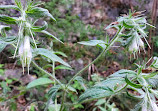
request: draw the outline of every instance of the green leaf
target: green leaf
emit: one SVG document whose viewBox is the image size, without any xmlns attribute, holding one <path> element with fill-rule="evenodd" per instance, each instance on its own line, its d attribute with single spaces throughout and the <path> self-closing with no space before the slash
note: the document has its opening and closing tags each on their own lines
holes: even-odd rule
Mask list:
<svg viewBox="0 0 158 111">
<path fill-rule="evenodd" d="M 80 44 L 91 46 L 98 46 L 104 49 L 106 48 L 106 43 L 104 41 L 100 40 L 89 40 L 91 41 L 87 41 L 77 42 Z"/>
<path fill-rule="evenodd" d="M 56 21 L 54 17 L 50 14 L 48 10 L 40 7 L 34 7 L 32 8 L 31 8 L 28 10 L 26 12 L 27 15 L 34 18 L 48 17 L 49 17 L 55 21 Z"/>
<path fill-rule="evenodd" d="M 144 87 L 140 84 L 136 84 L 130 81 L 126 75 L 125 79 L 126 83 L 131 86 L 135 88 L 141 88 Z"/>
<path fill-rule="evenodd" d="M 16 24 L 16 19 L 15 18 L 4 15 L 0 15 L 0 21 L 5 23 L 8 24 Z"/>
<path fill-rule="evenodd" d="M 99 87 L 97 86 L 102 87 L 106 87 L 111 89 L 115 91 L 117 91 L 124 87 L 126 83 L 124 78 L 118 77 L 114 78 L 109 78 L 95 85 L 95 86 Z"/>
<path fill-rule="evenodd" d="M 48 108 L 48 111 L 60 111 L 61 104 L 60 106 L 60 104 L 54 105 L 56 104 L 50 104 Z M 56 107 L 57 107 L 57 108 L 56 109 Z"/>
<path fill-rule="evenodd" d="M 15 0 L 15 4 L 17 5 L 19 9 L 23 9 L 23 7 L 21 1 L 22 0 Z"/>
<path fill-rule="evenodd" d="M 62 69 L 73 70 L 72 68 L 61 65 L 58 66 L 54 68 L 55 70 Z"/>
<path fill-rule="evenodd" d="M 28 89 L 31 88 L 41 85 L 44 85 L 53 83 L 55 82 L 50 79 L 46 78 L 40 78 L 38 79 L 37 79 L 28 84 L 27 87 Z"/>
<path fill-rule="evenodd" d="M 68 67 L 71 67 L 69 64 L 64 61 L 59 57 L 52 52 L 46 49 L 42 48 L 38 48 L 34 50 L 34 53 L 38 55 L 38 54 L 46 57 L 52 60 L 53 61 L 59 62 L 60 63 Z"/>
<path fill-rule="evenodd" d="M 4 25 L 0 25 L 0 32 L 3 37 L 7 37 L 6 36 L 5 30 L 9 30 L 12 29 L 8 26 Z"/>
<path fill-rule="evenodd" d="M 135 26 L 130 24 L 133 24 L 131 23 L 127 23 L 127 21 L 123 20 L 123 26 L 126 28 L 133 28 Z"/>
<path fill-rule="evenodd" d="M 44 25 L 40 27 L 36 26 L 32 27 L 31 29 L 35 32 L 40 32 L 47 29 L 48 27 L 47 21 L 46 23 L 44 20 Z"/>
<path fill-rule="evenodd" d="M 158 69 L 158 57 L 153 57 L 153 61 L 151 65 L 149 66 L 154 68 L 157 69 Z"/>
<path fill-rule="evenodd" d="M 62 43 L 64 42 L 61 41 L 56 37 L 50 33 L 44 30 L 40 32 L 43 33 L 51 37 L 52 37 L 58 41 Z"/>
<path fill-rule="evenodd" d="M 88 100 L 99 99 L 105 97 L 107 97 L 111 95 L 116 94 L 114 93 L 121 89 L 126 85 L 125 79 L 123 78 L 118 77 L 116 78 L 108 78 L 108 79 L 101 82 L 97 84 L 91 88 L 86 90 L 79 98 L 79 102 L 87 101 Z"/>
<path fill-rule="evenodd" d="M 112 23 L 108 25 L 104 30 L 111 29 L 109 28 L 114 28 L 118 29 L 118 26 L 117 25 L 119 24 L 115 25 Z"/>
<path fill-rule="evenodd" d="M 83 80 L 84 79 L 80 76 L 78 76 L 73 79 L 76 80 L 80 83 L 84 83 Z"/>
<path fill-rule="evenodd" d="M 148 84 L 146 80 L 141 76 L 137 77 L 137 81 L 140 82 L 138 83 L 144 86 L 148 87 Z"/>
<path fill-rule="evenodd" d="M 112 77 L 126 77 L 127 74 L 128 76 L 129 77 L 134 77 L 138 74 L 137 73 L 131 70 L 122 69 L 118 71 L 111 75 L 109 76 Z"/>
<path fill-rule="evenodd" d="M 145 80 L 149 83 L 147 84 L 149 84 L 154 88 L 158 88 L 158 75 L 155 76 L 151 78 Z"/>
<path fill-rule="evenodd" d="M 75 92 L 77 95 L 77 93 L 76 89 L 70 86 L 68 86 L 68 90 L 72 92 Z"/>
<path fill-rule="evenodd" d="M 0 9 L 12 9 L 20 11 L 19 7 L 18 7 L 15 5 L 0 5 Z"/>
<path fill-rule="evenodd" d="M 127 38 L 131 37 L 133 35 L 129 34 L 129 35 L 124 34 L 120 34 L 120 37 Z"/>
<path fill-rule="evenodd" d="M 56 96 L 56 95 L 58 91 L 61 87 L 60 85 L 56 85 L 52 87 L 51 87 L 49 91 L 48 92 L 49 97 L 51 98 L 54 103 Z"/>
<path fill-rule="evenodd" d="M 105 97 L 104 99 L 99 99 L 95 104 L 96 106 L 101 105 L 106 103 Z"/>
<path fill-rule="evenodd" d="M 2 43 L 11 44 L 16 42 L 17 38 L 16 36 L 8 36 L 10 37 L 0 38 L 0 43 Z"/>
<path fill-rule="evenodd" d="M 53 52 L 58 55 L 60 55 L 64 57 L 68 57 L 67 56 L 65 53 L 58 51 Z"/>
<path fill-rule="evenodd" d="M 84 89 L 85 91 L 87 89 L 84 83 L 84 81 L 82 77 L 80 76 L 78 76 L 73 79 L 76 80 L 77 80 Z"/>
<path fill-rule="evenodd" d="M 6 43 L 0 43 L 0 52 L 2 52 L 7 45 Z"/>
<path fill-rule="evenodd" d="M 16 37 L 15 36 L 11 36 L 11 37 L 0 38 L 0 52 L 2 52 L 5 47 L 9 44 L 11 44 L 15 42 L 16 41 Z"/>
<path fill-rule="evenodd" d="M 80 96 L 78 101 L 79 103 L 85 101 L 96 99 L 103 98 L 103 97 L 107 97 L 114 94 L 114 92 L 112 92 L 109 88 L 105 87 L 93 87 L 89 89 L 88 89 Z"/>
<path fill-rule="evenodd" d="M 158 97 L 158 90 L 149 89 L 151 92 L 152 93 L 156 96 L 157 99 Z"/>
</svg>

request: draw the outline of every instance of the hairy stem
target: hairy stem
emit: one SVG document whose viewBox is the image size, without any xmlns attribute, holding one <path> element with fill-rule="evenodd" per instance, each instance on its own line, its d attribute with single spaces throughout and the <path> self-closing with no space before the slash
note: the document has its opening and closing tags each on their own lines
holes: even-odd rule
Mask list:
<svg viewBox="0 0 158 111">
<path fill-rule="evenodd" d="M 52 74 L 55 78 L 55 61 L 51 61 L 53 62 L 52 69 Z M 58 109 L 57 104 L 57 96 L 55 99 L 55 110 L 57 111 L 58 110 L 57 107 Z M 54 79 L 54 85 L 56 85 L 56 81 Z"/>
<path fill-rule="evenodd" d="M 64 90 L 62 98 L 62 103 L 61 104 L 60 111 L 63 111 L 65 99 L 67 98 L 65 98 L 66 94 L 66 91 Z"/>
<path fill-rule="evenodd" d="M 32 64 L 38 69 L 42 72 L 48 75 L 54 79 L 60 86 L 64 89 L 64 88 L 61 82 L 53 75 L 43 69 L 37 64 L 36 65 L 35 61 L 32 61 Z"/>
<path fill-rule="evenodd" d="M 112 45 L 118 40 L 119 36 L 119 34 L 123 31 L 124 27 L 121 27 L 117 32 L 116 34 L 109 44 L 110 45 L 106 45 L 108 46 L 101 52 L 103 53 L 100 53 L 98 57 L 96 59 L 86 66 L 73 76 L 73 77 L 68 83 L 66 86 L 66 87 L 63 93 L 62 105 L 61 106 L 60 111 L 62 111 L 62 110 L 64 106 L 65 98 L 66 94 L 66 90 L 71 83 L 72 83 L 74 79 L 82 73 L 90 66 L 96 62 L 101 58 L 104 53 L 105 55 L 105 51 L 106 53 Z"/>
<path fill-rule="evenodd" d="M 82 73 L 90 66 L 99 60 L 99 58 L 101 58 L 104 53 L 105 55 L 105 51 L 106 53 L 112 45 L 116 42 L 119 37 L 119 35 L 123 30 L 124 28 L 123 27 L 119 29 L 115 36 L 112 40 L 108 46 L 107 44 L 107 47 L 101 52 L 103 53 L 99 53 L 101 54 L 93 61 L 85 67 L 82 69 L 76 74 L 74 76 L 68 83 L 67 86 L 68 87 L 74 79 Z"/>
</svg>

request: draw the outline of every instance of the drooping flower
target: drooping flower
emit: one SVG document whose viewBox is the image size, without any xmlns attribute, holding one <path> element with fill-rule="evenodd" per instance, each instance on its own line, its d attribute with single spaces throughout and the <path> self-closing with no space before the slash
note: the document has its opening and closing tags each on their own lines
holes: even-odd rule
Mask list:
<svg viewBox="0 0 158 111">
<path fill-rule="evenodd" d="M 138 51 L 139 47 L 137 42 L 137 38 L 134 38 L 129 46 L 129 50 L 128 48 L 129 52 L 134 53 Z"/>
<path fill-rule="evenodd" d="M 29 68 L 32 58 L 32 52 L 30 44 L 30 40 L 29 36 L 25 36 L 24 40 L 22 41 L 20 46 L 19 49 L 19 54 L 23 69 L 23 73 L 24 71 L 24 67 L 26 67 L 27 65 L 28 69 L 28 75 L 29 73 Z"/>
<path fill-rule="evenodd" d="M 128 50 L 129 52 L 134 54 L 135 57 L 135 54 L 139 51 L 140 53 L 140 48 L 144 48 L 143 49 L 145 53 L 144 44 L 144 43 L 141 38 L 141 35 L 138 34 L 138 32 L 134 32 L 132 37 L 131 38 L 131 42 L 129 44 Z"/>
</svg>

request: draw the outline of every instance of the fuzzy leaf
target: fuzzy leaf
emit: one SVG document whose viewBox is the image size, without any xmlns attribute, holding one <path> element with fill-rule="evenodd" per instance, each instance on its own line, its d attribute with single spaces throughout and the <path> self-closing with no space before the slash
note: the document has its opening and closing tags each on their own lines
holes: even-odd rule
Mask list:
<svg viewBox="0 0 158 111">
<path fill-rule="evenodd" d="M 54 54 L 60 55 L 64 57 L 66 57 L 68 56 L 64 53 L 59 51 L 55 51 Z"/>
<path fill-rule="evenodd" d="M 47 29 L 48 27 L 47 21 L 46 23 L 44 20 L 44 25 L 40 27 L 39 26 L 35 26 L 31 28 L 34 32 L 40 32 Z"/>
<path fill-rule="evenodd" d="M 158 69 L 158 57 L 154 57 L 153 59 L 154 59 L 150 67 L 154 67 L 152 68 Z"/>
<path fill-rule="evenodd" d="M 0 52 L 2 52 L 7 45 L 6 43 L 1 43 L 0 41 Z"/>
<path fill-rule="evenodd" d="M 136 84 L 129 80 L 127 76 L 125 78 L 126 83 L 131 86 L 135 88 L 142 88 L 142 85 L 140 84 Z"/>
<path fill-rule="evenodd" d="M 41 85 L 44 85 L 54 83 L 53 81 L 47 78 L 40 78 L 38 79 L 37 79 L 28 84 L 27 87 L 28 89 L 31 88 Z"/>
<path fill-rule="evenodd" d="M 21 1 L 22 0 L 14 0 L 16 5 L 17 5 L 19 9 L 22 9 L 23 7 Z"/>
<path fill-rule="evenodd" d="M 12 9 L 20 11 L 19 7 L 18 7 L 15 5 L 0 5 L 0 9 Z"/>
<path fill-rule="evenodd" d="M 106 43 L 104 41 L 100 40 L 89 40 L 91 41 L 87 41 L 77 42 L 80 44 L 91 46 L 98 46 L 104 49 L 106 48 L 106 44 L 105 46 Z"/>
<path fill-rule="evenodd" d="M 52 60 L 53 61 L 59 62 L 60 63 L 68 67 L 71 67 L 69 64 L 64 61 L 59 57 L 52 52 L 46 49 L 42 48 L 38 48 L 34 50 L 34 52 L 35 54 L 44 56 Z"/>
<path fill-rule="evenodd" d="M 0 38 L 0 43 L 12 44 L 12 43 L 16 42 L 17 38 L 16 36 L 8 36 L 10 37 Z"/>
<path fill-rule="evenodd" d="M 16 19 L 15 18 L 4 15 L 0 15 L 0 21 L 5 23 L 8 24 L 16 24 Z"/>
<path fill-rule="evenodd" d="M 112 92 L 109 88 L 105 87 L 95 87 L 88 89 L 80 96 L 78 101 L 79 103 L 85 101 L 86 100 L 93 99 L 97 99 L 105 97 L 107 97 L 114 94 L 114 92 Z"/>
<path fill-rule="evenodd" d="M 100 99 L 94 104 L 97 106 L 101 105 L 106 103 L 106 100 L 104 99 Z"/>
<path fill-rule="evenodd" d="M 147 82 L 154 88 L 158 88 L 158 75 L 155 76 L 151 78 L 147 79 Z"/>
<path fill-rule="evenodd" d="M 50 33 L 44 30 L 40 32 L 43 33 L 51 37 L 52 37 L 58 41 L 62 43 L 64 42 L 61 41 L 56 37 Z"/>
<path fill-rule="evenodd" d="M 48 10 L 40 7 L 34 7 L 32 8 L 31 8 L 28 10 L 26 12 L 27 15 L 34 18 L 48 17 L 49 17 L 55 21 L 56 21 L 54 17 L 50 14 Z"/>
<path fill-rule="evenodd" d="M 16 37 L 15 36 L 11 36 L 11 37 L 0 38 L 0 52 L 2 52 L 5 47 L 9 44 L 11 44 L 15 42 L 16 41 Z"/>
<path fill-rule="evenodd" d="M 77 95 L 77 93 L 76 89 L 70 86 L 68 86 L 68 90 L 71 92 L 75 92 Z"/>
<path fill-rule="evenodd" d="M 128 77 L 132 77 L 136 76 L 137 73 L 131 70 L 122 69 L 118 71 L 111 75 L 109 76 L 112 77 L 126 77 L 124 76 L 128 75 Z"/>
<path fill-rule="evenodd" d="M 73 70 L 72 68 L 61 65 L 58 66 L 54 68 L 55 70 L 62 69 Z"/>
<path fill-rule="evenodd" d="M 147 79 L 151 78 L 157 75 L 158 74 L 157 70 L 156 72 L 153 72 L 149 74 L 144 75 L 144 78 Z"/>
<path fill-rule="evenodd" d="M 86 90 L 79 98 L 79 102 L 80 102 L 90 99 L 97 99 L 110 96 L 111 95 L 115 94 L 115 90 L 117 92 L 119 90 L 124 87 L 126 83 L 125 82 L 124 78 L 116 77 L 118 78 L 108 78 L 108 79 L 101 82 L 97 84 L 91 88 Z"/>
<path fill-rule="evenodd" d="M 5 30 L 9 30 L 12 29 L 8 26 L 4 25 L 0 25 L 0 32 L 3 37 L 7 37 L 6 36 Z"/>
<path fill-rule="evenodd" d="M 81 76 L 77 76 L 77 78 L 76 76 L 74 80 L 77 80 L 84 89 L 85 91 L 87 89 L 84 83 L 84 81 L 82 77 Z"/>
<path fill-rule="evenodd" d="M 116 91 L 122 88 L 123 88 L 126 83 L 124 78 L 117 77 L 115 78 L 109 78 L 95 85 L 95 86 L 106 87 Z"/>
<path fill-rule="evenodd" d="M 52 87 L 51 87 L 49 91 L 48 92 L 49 95 L 53 102 L 54 100 L 55 102 L 56 95 L 58 91 L 61 87 L 60 85 L 56 85 Z"/>
<path fill-rule="evenodd" d="M 124 27 L 129 29 L 134 27 L 134 25 L 130 25 L 133 23 L 127 23 L 127 21 L 123 20 L 123 25 Z M 129 21 L 129 20 L 128 19 L 128 21 Z"/>
<path fill-rule="evenodd" d="M 54 105 L 56 104 L 50 104 L 48 107 L 48 111 L 60 111 L 61 104 L 60 106 L 60 104 Z"/>
</svg>

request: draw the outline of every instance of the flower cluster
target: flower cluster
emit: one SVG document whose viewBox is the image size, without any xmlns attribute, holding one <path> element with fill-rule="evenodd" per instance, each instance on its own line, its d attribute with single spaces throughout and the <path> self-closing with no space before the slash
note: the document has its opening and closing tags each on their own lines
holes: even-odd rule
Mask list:
<svg viewBox="0 0 158 111">
<path fill-rule="evenodd" d="M 146 39 L 147 35 L 145 31 L 147 25 L 152 26 L 150 27 L 155 27 L 147 23 L 146 18 L 147 17 L 142 17 L 142 16 L 141 12 L 137 13 L 139 12 L 131 13 L 130 11 L 129 15 L 123 15 L 123 16 L 118 18 L 117 21 L 116 21 L 112 23 L 107 27 L 106 28 L 106 29 L 110 28 L 114 28 L 120 30 L 118 29 L 124 28 L 124 29 L 119 36 L 121 37 L 121 41 L 123 46 L 126 47 L 129 52 L 134 54 L 134 55 L 139 51 L 140 53 L 140 48 L 143 48 L 145 53 L 144 44 L 144 43 L 142 39 L 143 37 L 144 41 L 148 44 L 149 48 L 150 46 L 147 41 Z"/>
</svg>

